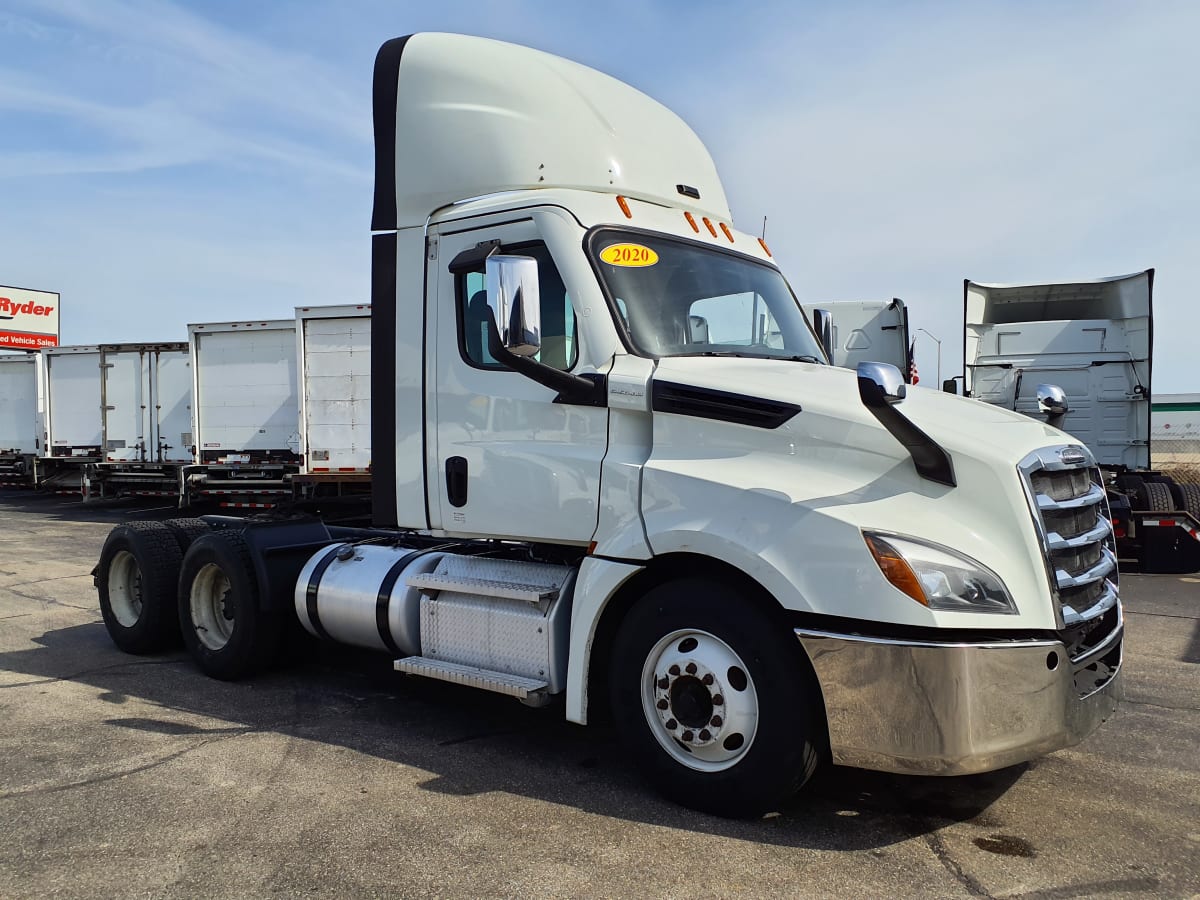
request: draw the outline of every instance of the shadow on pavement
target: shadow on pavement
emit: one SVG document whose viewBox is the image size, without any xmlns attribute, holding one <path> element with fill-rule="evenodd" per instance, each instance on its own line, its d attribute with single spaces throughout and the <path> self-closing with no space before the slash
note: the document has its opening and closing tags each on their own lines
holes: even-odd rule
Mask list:
<svg viewBox="0 0 1200 900">
<path fill-rule="evenodd" d="M 510 699 L 447 684 L 396 675 L 388 657 L 324 646 L 312 657 L 249 682 L 225 683 L 204 678 L 182 652 L 156 657 L 125 656 L 111 644 L 102 624 L 94 623 L 44 633 L 37 648 L 0 654 L 0 669 L 29 676 L 0 690 L 64 680 L 100 689 L 99 701 L 113 706 L 105 727 L 174 735 L 272 732 L 339 747 L 435 773 L 421 788 L 438 794 L 470 795 L 499 791 L 572 807 L 594 814 L 779 846 L 848 851 L 881 848 L 967 819 L 986 828 L 1001 826 L 988 807 L 1020 778 L 1027 767 L 952 779 L 898 776 L 829 766 L 819 771 L 804 792 L 779 814 L 756 821 L 723 820 L 684 809 L 661 799 L 629 770 L 615 737 L 607 728 L 575 726 L 562 720 L 560 708 L 530 709 Z M 201 727 L 164 718 L 124 715 L 121 708 L 131 698 L 228 723 L 217 727 Z"/>
</svg>

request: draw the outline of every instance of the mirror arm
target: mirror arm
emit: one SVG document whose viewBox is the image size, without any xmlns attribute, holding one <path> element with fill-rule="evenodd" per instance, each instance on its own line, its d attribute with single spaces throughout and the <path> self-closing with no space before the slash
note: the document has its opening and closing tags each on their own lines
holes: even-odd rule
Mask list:
<svg viewBox="0 0 1200 900">
<path fill-rule="evenodd" d="M 486 321 L 488 349 L 493 358 L 501 364 L 558 393 L 555 402 L 604 407 L 607 403 L 605 378 L 601 375 L 581 376 L 559 370 L 538 361 L 531 357 L 518 356 L 504 347 L 500 339 L 494 315 L 489 315 Z"/>
<path fill-rule="evenodd" d="M 858 380 L 860 398 L 866 408 L 880 423 L 908 452 L 919 475 L 923 478 L 954 488 L 957 483 L 951 458 L 945 450 L 903 414 L 889 401 L 882 387 L 870 378 L 860 374 Z"/>
</svg>

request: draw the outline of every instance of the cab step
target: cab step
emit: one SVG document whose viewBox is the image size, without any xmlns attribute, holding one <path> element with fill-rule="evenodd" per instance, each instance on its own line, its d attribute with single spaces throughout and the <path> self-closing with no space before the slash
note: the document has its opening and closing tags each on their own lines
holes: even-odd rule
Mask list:
<svg viewBox="0 0 1200 900">
<path fill-rule="evenodd" d="M 422 676 L 499 693 L 526 701 L 543 696 L 548 686 L 547 682 L 515 675 L 424 657 L 413 656 L 397 659 L 394 663 L 394 670 L 409 674 Z"/>
</svg>

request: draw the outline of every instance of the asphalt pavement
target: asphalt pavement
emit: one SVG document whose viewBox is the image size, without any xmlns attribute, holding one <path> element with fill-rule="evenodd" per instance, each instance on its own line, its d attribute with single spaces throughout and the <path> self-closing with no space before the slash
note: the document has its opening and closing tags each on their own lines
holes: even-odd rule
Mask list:
<svg viewBox="0 0 1200 900">
<path fill-rule="evenodd" d="M 609 730 L 567 724 L 558 709 L 527 709 L 511 699 L 395 674 L 388 658 L 332 648 L 248 682 L 223 684 L 200 675 L 182 651 L 155 657 L 126 656 L 105 633 L 90 574 L 110 525 L 125 519 L 173 515 L 168 507 L 88 506 L 60 498 L 0 493 L 0 897 L 222 897 L 240 896 L 535 897 L 1194 897 L 1200 894 L 1200 576 L 1125 576 L 1127 699 L 1114 718 L 1079 746 L 998 773 L 955 779 L 906 777 L 832 767 L 822 769 L 799 799 L 759 821 L 728 821 L 688 811 L 661 799 L 631 770 Z"/>
</svg>

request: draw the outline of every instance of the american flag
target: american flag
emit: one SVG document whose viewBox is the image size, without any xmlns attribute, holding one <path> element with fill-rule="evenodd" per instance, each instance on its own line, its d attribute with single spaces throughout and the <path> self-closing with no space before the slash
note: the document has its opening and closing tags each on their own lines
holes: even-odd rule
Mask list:
<svg viewBox="0 0 1200 900">
<path fill-rule="evenodd" d="M 915 385 L 919 383 L 919 378 L 917 366 L 915 360 L 915 337 L 910 344 L 908 355 L 908 382 Z"/>
</svg>

